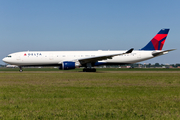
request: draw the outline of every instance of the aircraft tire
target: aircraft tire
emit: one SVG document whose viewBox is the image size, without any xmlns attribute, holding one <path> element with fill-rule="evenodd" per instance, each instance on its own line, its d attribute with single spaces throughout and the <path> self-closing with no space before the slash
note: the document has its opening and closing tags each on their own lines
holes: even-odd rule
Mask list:
<svg viewBox="0 0 180 120">
<path fill-rule="evenodd" d="M 96 72 L 96 69 L 95 68 L 89 69 L 90 68 L 85 68 L 84 67 L 83 72 Z"/>
<path fill-rule="evenodd" d="M 86 72 L 86 68 L 85 69 L 84 67 L 83 72 Z"/>
<path fill-rule="evenodd" d="M 92 72 L 96 72 L 96 71 L 95 67 Z"/>
</svg>

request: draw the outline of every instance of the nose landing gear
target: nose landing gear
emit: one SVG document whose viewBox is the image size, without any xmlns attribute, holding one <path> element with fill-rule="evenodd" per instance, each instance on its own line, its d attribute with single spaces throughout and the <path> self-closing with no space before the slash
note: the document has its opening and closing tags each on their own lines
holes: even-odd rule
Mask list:
<svg viewBox="0 0 180 120">
<path fill-rule="evenodd" d="M 23 72 L 22 68 L 23 67 L 19 66 L 19 70 L 20 68 L 19 72 Z"/>
</svg>

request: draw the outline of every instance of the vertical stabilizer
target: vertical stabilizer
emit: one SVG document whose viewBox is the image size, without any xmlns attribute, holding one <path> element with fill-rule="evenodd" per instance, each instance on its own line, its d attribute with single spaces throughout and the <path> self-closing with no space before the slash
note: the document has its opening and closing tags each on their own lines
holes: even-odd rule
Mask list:
<svg viewBox="0 0 180 120">
<path fill-rule="evenodd" d="M 169 31 L 169 29 L 161 29 L 156 35 L 146 46 L 141 49 L 142 50 L 162 50 L 164 44 Z"/>
</svg>

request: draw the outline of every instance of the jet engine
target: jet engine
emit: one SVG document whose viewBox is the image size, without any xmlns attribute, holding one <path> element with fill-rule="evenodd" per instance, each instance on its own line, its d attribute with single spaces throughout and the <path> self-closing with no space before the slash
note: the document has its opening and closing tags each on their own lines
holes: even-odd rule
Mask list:
<svg viewBox="0 0 180 120">
<path fill-rule="evenodd" d="M 61 66 L 60 69 L 67 70 L 71 69 L 75 69 L 75 62 L 68 61 L 64 61 L 62 64 L 62 68 Z"/>
</svg>

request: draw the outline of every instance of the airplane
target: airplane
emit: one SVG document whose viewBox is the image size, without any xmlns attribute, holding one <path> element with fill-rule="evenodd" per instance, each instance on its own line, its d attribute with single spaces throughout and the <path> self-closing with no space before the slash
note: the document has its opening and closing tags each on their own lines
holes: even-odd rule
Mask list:
<svg viewBox="0 0 180 120">
<path fill-rule="evenodd" d="M 23 72 L 22 67 L 29 66 L 58 66 L 59 68 L 60 69 L 65 70 L 74 69 L 77 67 L 84 67 L 83 72 L 96 72 L 96 70 L 93 66 L 108 65 L 118 65 L 131 64 L 139 62 L 153 58 L 162 55 L 166 54 L 171 51 L 175 50 L 176 49 L 162 50 L 162 49 L 168 34 L 169 30 L 170 29 L 161 29 L 148 44 L 141 49 L 139 50 L 135 50 L 132 48 L 126 51 L 125 50 L 121 51 L 109 51 L 111 50 L 105 51 L 100 50 L 96 51 L 27 51 L 12 53 L 10 54 L 6 57 L 2 59 L 4 62 L 12 65 L 16 65 L 21 69 L 18 71 Z"/>
</svg>

